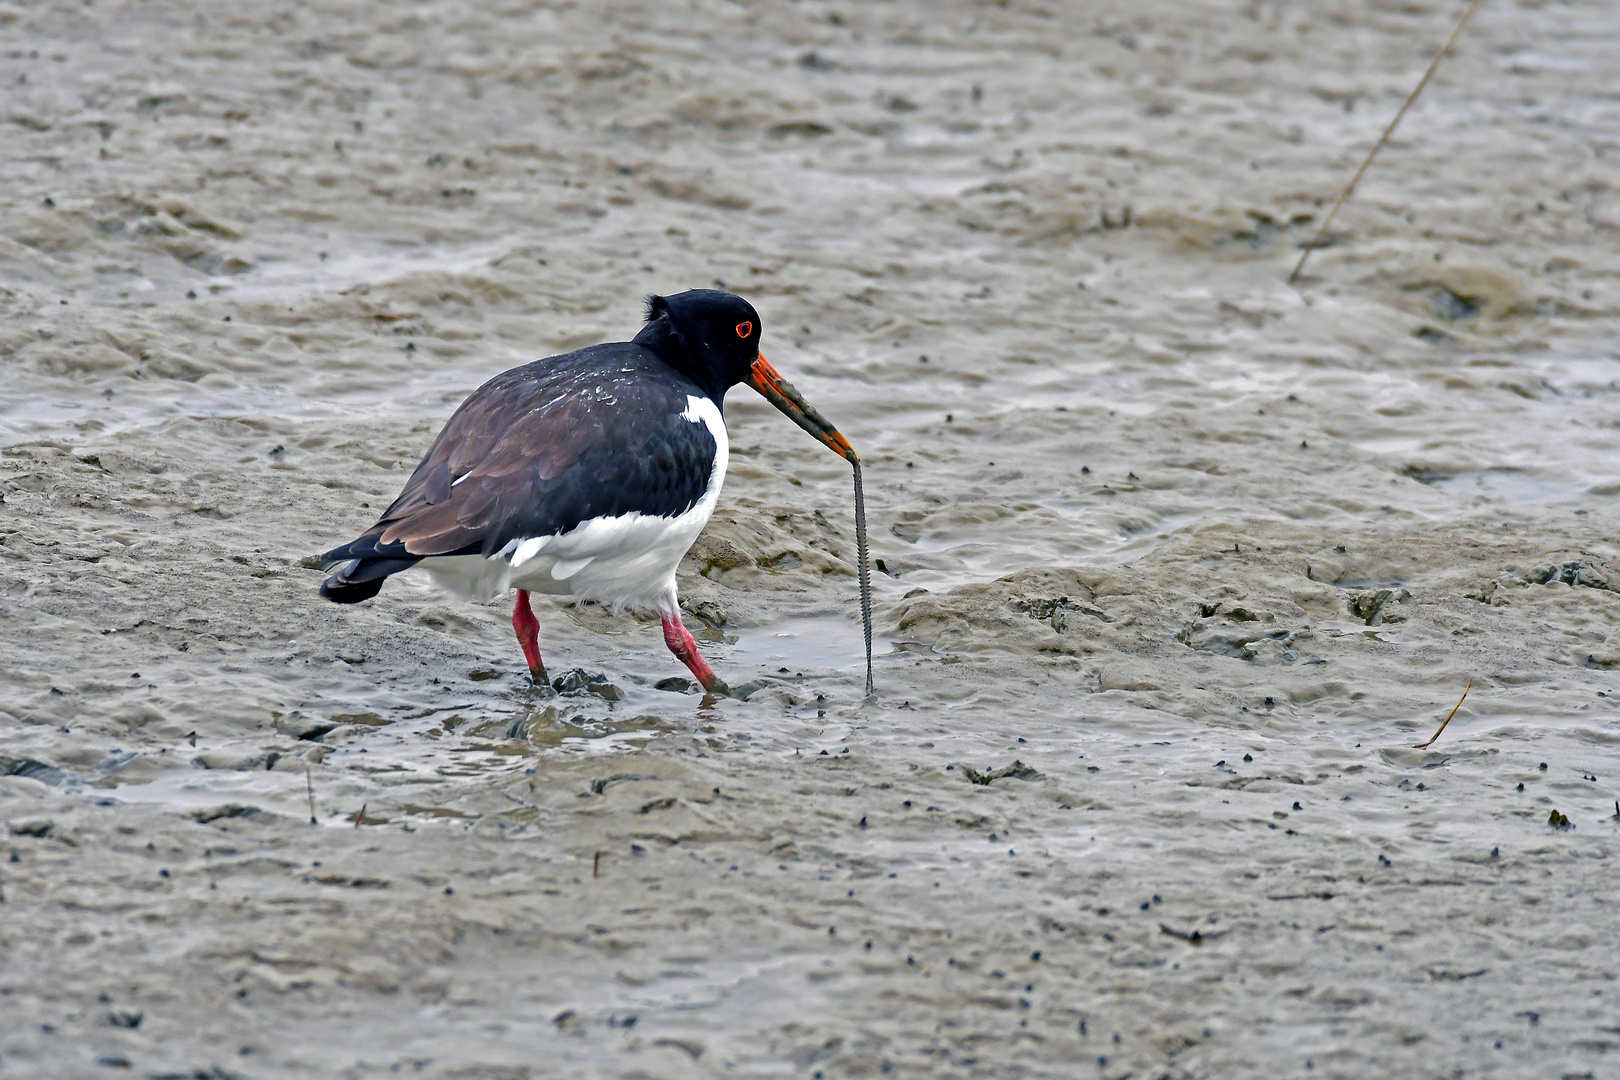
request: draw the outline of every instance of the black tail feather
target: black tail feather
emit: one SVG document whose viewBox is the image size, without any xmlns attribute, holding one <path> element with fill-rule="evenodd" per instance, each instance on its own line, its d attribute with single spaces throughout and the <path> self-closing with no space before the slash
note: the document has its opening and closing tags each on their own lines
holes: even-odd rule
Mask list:
<svg viewBox="0 0 1620 1080">
<path fill-rule="evenodd" d="M 320 589 L 320 596 L 337 603 L 352 604 L 377 596 L 386 577 L 414 566 L 420 560 L 415 557 L 399 558 L 359 559 L 349 562 L 337 573 L 325 580 Z"/>
<path fill-rule="evenodd" d="M 408 552 L 404 543 L 399 541 L 383 544 L 378 542 L 387 524 L 386 517 L 365 534 L 346 544 L 326 552 L 321 557 L 325 569 L 341 568 L 324 582 L 320 590 L 320 596 L 337 603 L 357 603 L 377 595 L 385 578 L 414 566 L 425 556 Z M 435 552 L 429 554 L 454 556 L 480 553 L 480 545 L 472 544 L 456 550 Z"/>
<path fill-rule="evenodd" d="M 364 582 L 351 584 L 343 582 L 339 576 L 334 575 L 323 582 L 319 590 L 321 596 L 336 603 L 347 604 L 357 603 L 372 598 L 380 592 L 384 579 L 380 578 Z"/>
</svg>

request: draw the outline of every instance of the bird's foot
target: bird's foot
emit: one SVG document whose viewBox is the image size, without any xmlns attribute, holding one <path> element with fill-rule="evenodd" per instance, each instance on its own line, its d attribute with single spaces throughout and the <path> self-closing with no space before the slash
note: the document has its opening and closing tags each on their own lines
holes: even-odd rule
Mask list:
<svg viewBox="0 0 1620 1080">
<path fill-rule="evenodd" d="M 529 668 L 531 683 L 526 687 L 522 688 L 525 695 L 532 699 L 543 699 L 555 697 L 557 693 L 551 683 L 544 666 Z"/>
<path fill-rule="evenodd" d="M 703 681 L 703 685 L 707 695 L 715 697 L 728 697 L 732 696 L 729 686 L 720 678 L 711 671 L 709 679 Z"/>
</svg>

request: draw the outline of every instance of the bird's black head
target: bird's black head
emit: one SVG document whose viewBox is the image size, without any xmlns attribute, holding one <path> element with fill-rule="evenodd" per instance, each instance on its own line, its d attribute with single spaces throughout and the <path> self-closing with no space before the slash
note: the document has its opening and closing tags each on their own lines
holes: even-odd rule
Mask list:
<svg viewBox="0 0 1620 1080">
<path fill-rule="evenodd" d="M 646 323 L 633 341 L 651 350 L 699 385 L 719 405 L 727 389 L 749 377 L 751 368 L 758 358 L 762 326 L 756 310 L 744 298 L 724 291 L 697 289 L 670 296 L 650 296 L 647 300 Z"/>
</svg>

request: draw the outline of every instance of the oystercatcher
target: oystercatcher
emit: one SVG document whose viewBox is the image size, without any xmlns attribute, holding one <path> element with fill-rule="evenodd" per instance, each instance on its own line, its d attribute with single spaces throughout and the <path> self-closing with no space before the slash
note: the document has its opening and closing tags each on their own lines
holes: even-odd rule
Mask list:
<svg viewBox="0 0 1620 1080">
<path fill-rule="evenodd" d="M 849 443 L 760 355 L 761 317 L 739 296 L 711 289 L 647 300 L 645 323 L 632 341 L 600 344 L 505 371 L 478 388 L 454 413 L 393 503 L 362 536 L 323 555 L 331 574 L 319 589 L 323 598 L 351 604 L 376 596 L 388 576 L 420 566 L 451 592 L 482 600 L 516 588 L 512 623 L 534 680 L 546 680 L 529 593 L 572 595 L 626 608 L 654 609 L 661 615 L 665 642 L 707 691 L 724 693 L 726 685 L 713 673 L 680 620 L 674 572 L 710 518 L 720 494 L 729 455 L 722 405 L 728 388 L 745 381 L 801 427 L 858 468 L 858 456 Z"/>
</svg>

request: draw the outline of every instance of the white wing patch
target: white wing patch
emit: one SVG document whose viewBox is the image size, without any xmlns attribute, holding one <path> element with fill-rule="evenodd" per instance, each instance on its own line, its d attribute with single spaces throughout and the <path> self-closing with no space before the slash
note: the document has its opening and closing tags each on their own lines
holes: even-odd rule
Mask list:
<svg viewBox="0 0 1620 1080">
<path fill-rule="evenodd" d="M 458 478 L 452 481 L 451 487 L 457 486 L 471 476 L 471 471 L 469 471 Z"/>
</svg>

